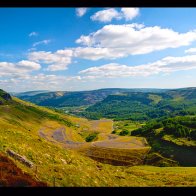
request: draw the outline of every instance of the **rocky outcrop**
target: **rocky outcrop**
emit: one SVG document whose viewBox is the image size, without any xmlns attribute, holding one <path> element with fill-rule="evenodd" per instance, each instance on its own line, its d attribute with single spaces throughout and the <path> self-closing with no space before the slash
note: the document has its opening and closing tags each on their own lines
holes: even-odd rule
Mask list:
<svg viewBox="0 0 196 196">
<path fill-rule="evenodd" d="M 12 99 L 10 95 L 11 94 L 5 93 L 6 94 L 2 95 L 2 98 L 6 100 L 7 101 L 11 100 Z"/>
<path fill-rule="evenodd" d="M 10 100 L 11 102 L 12 98 L 11 95 L 1 89 L 0 90 L 0 105 L 2 105 L 7 104 Z"/>
<path fill-rule="evenodd" d="M 23 164 L 27 166 L 28 167 L 32 168 L 33 167 L 33 163 L 26 159 L 28 158 L 25 157 L 20 155 L 9 149 L 6 151 L 8 155 L 19 161 Z"/>
</svg>

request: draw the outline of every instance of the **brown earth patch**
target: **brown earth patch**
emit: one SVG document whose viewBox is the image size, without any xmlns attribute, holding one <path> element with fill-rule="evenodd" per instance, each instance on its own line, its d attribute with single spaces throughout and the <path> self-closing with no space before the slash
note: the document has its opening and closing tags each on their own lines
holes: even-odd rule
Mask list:
<svg viewBox="0 0 196 196">
<path fill-rule="evenodd" d="M 0 187 L 46 187 L 47 185 L 46 183 L 35 180 L 33 177 L 28 174 L 23 172 L 20 168 L 18 168 L 14 162 L 3 154 L 1 152 L 0 154 Z"/>
</svg>

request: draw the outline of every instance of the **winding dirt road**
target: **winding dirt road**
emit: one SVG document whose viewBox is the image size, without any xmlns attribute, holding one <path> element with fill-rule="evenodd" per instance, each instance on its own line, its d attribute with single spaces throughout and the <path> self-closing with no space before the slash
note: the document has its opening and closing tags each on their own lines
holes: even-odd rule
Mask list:
<svg viewBox="0 0 196 196">
<path fill-rule="evenodd" d="M 66 129 L 63 127 L 61 127 L 51 131 L 51 134 L 46 134 L 45 135 L 44 130 L 43 128 L 39 130 L 39 136 L 51 142 L 56 143 L 60 143 L 64 146 L 63 147 L 70 149 L 80 149 L 84 146 L 86 146 L 86 142 L 79 142 L 73 141 L 68 137 L 66 133 Z"/>
<path fill-rule="evenodd" d="M 99 135 L 101 139 L 99 141 L 89 142 L 84 142 L 74 141 L 72 135 L 71 130 L 67 131 L 64 126 L 54 129 L 46 130 L 46 128 L 43 128 L 38 131 L 39 136 L 51 142 L 62 145 L 64 148 L 76 150 L 86 155 L 99 161 L 120 165 L 130 165 L 141 164 L 143 159 L 150 149 L 147 142 L 144 138 L 140 138 L 128 136 L 121 136 L 110 134 L 113 127 L 111 127 L 111 130 L 107 132 L 103 130 Z M 95 129 L 98 125 L 98 123 L 104 123 L 102 122 L 96 121 L 93 126 Z M 108 122 L 105 119 L 104 122 Z"/>
</svg>

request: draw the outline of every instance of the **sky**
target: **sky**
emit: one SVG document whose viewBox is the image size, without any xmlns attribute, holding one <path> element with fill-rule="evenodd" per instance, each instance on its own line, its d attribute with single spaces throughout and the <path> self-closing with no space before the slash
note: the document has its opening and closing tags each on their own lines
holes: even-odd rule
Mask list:
<svg viewBox="0 0 196 196">
<path fill-rule="evenodd" d="M 110 8 L 89 8 L 0 8 L 0 88 L 10 92 L 19 92 L 36 90 L 65 91 L 75 91 L 90 90 L 104 88 L 173 88 L 196 87 L 196 8 L 120 8 L 116 7 Z"/>
</svg>

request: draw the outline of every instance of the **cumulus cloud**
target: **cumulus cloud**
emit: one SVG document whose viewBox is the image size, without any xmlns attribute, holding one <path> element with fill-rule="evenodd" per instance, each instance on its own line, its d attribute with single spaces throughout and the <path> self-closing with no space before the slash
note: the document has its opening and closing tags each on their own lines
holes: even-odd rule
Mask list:
<svg viewBox="0 0 196 196">
<path fill-rule="evenodd" d="M 31 32 L 29 35 L 29 37 L 36 36 L 38 35 L 38 32 Z"/>
<path fill-rule="evenodd" d="M 126 21 L 131 20 L 137 16 L 138 14 L 139 16 L 139 8 L 123 8 L 119 11 L 117 11 L 117 10 L 113 8 L 108 8 L 110 9 L 105 9 L 97 12 L 93 15 L 91 16 L 91 20 L 95 21 L 106 22 L 110 22 L 114 19 L 118 19 L 116 20 L 123 19 L 123 17 Z"/>
<path fill-rule="evenodd" d="M 185 49 L 185 53 L 196 53 L 196 48 L 191 48 L 186 50 Z"/>
<path fill-rule="evenodd" d="M 88 9 L 89 8 L 76 8 L 76 15 L 80 17 L 81 17 L 86 14 L 86 13 Z"/>
<path fill-rule="evenodd" d="M 122 8 L 121 11 L 123 13 L 123 17 L 125 18 L 125 20 L 129 21 L 127 20 L 132 20 L 134 18 L 139 15 L 139 8 Z"/>
<path fill-rule="evenodd" d="M 29 53 L 28 56 L 29 60 L 41 63 L 44 63 L 49 65 L 47 69 L 49 71 L 53 71 L 66 70 L 68 65 L 70 64 L 72 59 L 73 51 L 68 49 L 69 50 L 64 49 L 66 50 L 58 50 L 55 52 L 54 53 L 50 52 L 43 51 L 33 52 Z"/>
<path fill-rule="evenodd" d="M 10 76 L 17 77 L 28 73 L 32 71 L 39 70 L 41 68 L 40 64 L 30 61 L 24 60 L 23 60 L 21 61 L 20 61 L 16 63 L 4 62 L 0 62 L 0 75 L 1 77 L 6 76 Z"/>
<path fill-rule="evenodd" d="M 146 27 L 142 24 L 138 24 L 134 23 L 133 24 L 113 25 L 106 25 L 102 28 L 97 31 L 92 33 L 86 36 L 82 35 L 78 40 L 77 38 L 76 43 L 83 45 L 87 47 L 80 48 L 80 47 L 76 49 L 76 54 L 83 59 L 82 54 L 86 59 L 97 60 L 102 58 L 109 59 L 113 59 L 121 57 L 125 57 L 129 55 L 134 55 L 147 54 L 151 52 L 157 51 L 169 48 L 176 48 L 189 45 L 196 40 L 196 30 L 183 33 L 180 33 L 168 28 L 162 28 L 158 26 Z M 92 54 L 97 57 L 92 58 Z M 99 55 L 96 54 L 99 53 Z"/>
<path fill-rule="evenodd" d="M 92 20 L 95 21 L 106 22 L 110 22 L 113 18 L 120 19 L 121 19 L 121 17 L 117 10 L 113 8 L 109 8 L 111 9 L 102 10 L 97 12 L 93 15 L 91 17 Z"/>
<path fill-rule="evenodd" d="M 43 41 L 35 42 L 33 45 L 33 47 L 35 47 L 39 45 L 46 45 L 52 41 L 50 40 L 41 40 Z"/>
<path fill-rule="evenodd" d="M 96 78 L 102 77 L 113 78 L 141 76 L 148 76 L 161 73 L 169 73 L 177 71 L 187 70 L 196 69 L 196 55 L 188 55 L 190 56 L 176 57 L 171 57 L 169 56 L 157 61 L 152 63 L 135 66 L 131 66 L 114 63 L 112 63 L 104 65 L 97 67 L 93 67 L 80 71 L 79 74 L 82 74 L 87 76 L 98 77 Z"/>
<path fill-rule="evenodd" d="M 58 90 L 62 90 L 69 89 L 70 86 L 73 85 L 77 87 L 78 87 L 78 82 L 80 82 L 81 78 L 80 76 L 62 76 L 50 74 L 48 75 L 42 73 L 35 75 L 26 74 L 20 75 L 16 77 L 11 76 L 8 78 L 1 78 L 0 81 L 0 86 L 5 86 L 5 90 L 11 91 L 15 91 L 16 88 L 19 91 L 28 91 L 30 86 L 31 90 L 41 90 L 39 89 L 46 90 L 50 90 L 50 91 L 54 90 L 54 91 Z"/>
<path fill-rule="evenodd" d="M 74 49 L 73 49 L 75 58 L 76 57 L 79 57 L 85 59 L 92 60 L 107 59 L 114 59 L 118 58 L 123 57 L 125 56 L 124 51 L 121 52 L 120 48 L 119 50 L 112 48 L 111 49 L 109 48 L 90 47 L 78 47 Z"/>
<path fill-rule="evenodd" d="M 31 61 L 23 60 L 21 61 L 16 64 L 17 66 L 27 70 L 33 71 L 31 70 L 39 70 L 41 68 L 40 64 L 39 64 Z"/>
</svg>

